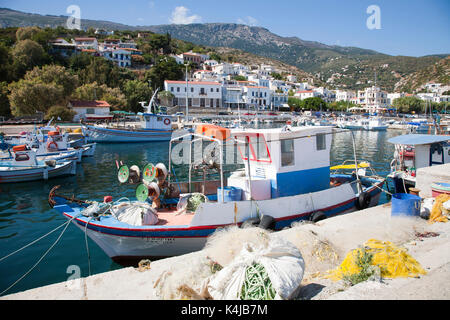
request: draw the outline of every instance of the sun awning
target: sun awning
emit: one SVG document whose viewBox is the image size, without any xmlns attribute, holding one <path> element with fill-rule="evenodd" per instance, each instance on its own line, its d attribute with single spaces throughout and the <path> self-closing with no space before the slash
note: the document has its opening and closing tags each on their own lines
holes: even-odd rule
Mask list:
<svg viewBox="0 0 450 320">
<path fill-rule="evenodd" d="M 388 140 L 389 143 L 401 145 L 423 145 L 436 143 L 448 141 L 450 140 L 450 136 L 446 135 L 436 135 L 416 134 L 411 134 L 407 135 L 403 135 L 392 138 Z"/>
</svg>

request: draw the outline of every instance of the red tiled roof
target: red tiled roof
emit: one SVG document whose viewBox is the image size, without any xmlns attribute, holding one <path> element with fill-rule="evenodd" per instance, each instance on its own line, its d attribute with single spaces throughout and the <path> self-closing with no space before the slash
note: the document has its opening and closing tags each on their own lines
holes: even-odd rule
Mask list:
<svg viewBox="0 0 450 320">
<path fill-rule="evenodd" d="M 79 38 L 75 38 L 75 41 L 95 41 L 96 39 L 97 38 L 89 37 L 81 37 Z"/>
<path fill-rule="evenodd" d="M 188 84 L 191 85 L 221 85 L 221 83 L 215 82 L 197 81 L 188 81 Z M 186 81 L 180 81 L 164 80 L 169 84 L 186 84 Z"/>
<path fill-rule="evenodd" d="M 74 108 L 101 108 L 112 107 L 106 101 L 92 100 L 94 101 L 76 100 L 71 100 L 70 103 Z"/>
<path fill-rule="evenodd" d="M 297 91 L 297 93 L 313 93 L 313 91 L 311 90 L 304 90 L 300 91 Z"/>
</svg>

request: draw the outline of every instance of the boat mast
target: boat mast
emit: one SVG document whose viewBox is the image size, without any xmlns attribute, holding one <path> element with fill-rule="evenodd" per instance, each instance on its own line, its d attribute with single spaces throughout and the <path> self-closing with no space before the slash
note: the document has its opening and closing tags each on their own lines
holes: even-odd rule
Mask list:
<svg viewBox="0 0 450 320">
<path fill-rule="evenodd" d="M 158 88 L 153 95 L 149 103 L 147 110 L 148 113 L 152 113 L 152 106 L 154 102 L 156 96 L 159 90 L 159 88 Z M 156 109 L 155 110 L 156 112 Z"/>
</svg>

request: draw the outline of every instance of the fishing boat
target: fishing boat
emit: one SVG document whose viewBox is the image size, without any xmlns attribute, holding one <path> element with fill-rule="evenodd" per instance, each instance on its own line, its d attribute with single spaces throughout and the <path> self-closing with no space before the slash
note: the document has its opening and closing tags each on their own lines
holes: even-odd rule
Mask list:
<svg viewBox="0 0 450 320">
<path fill-rule="evenodd" d="M 388 179 L 394 187 L 395 193 L 408 193 L 409 189 L 415 187 L 416 181 L 416 170 L 420 168 L 450 163 L 450 136 L 440 135 L 414 134 L 408 134 L 395 137 L 387 141 L 395 145 L 394 157 L 390 164 L 391 170 Z"/>
<path fill-rule="evenodd" d="M 362 129 L 368 131 L 386 131 L 388 127 L 388 126 L 382 119 L 378 118 L 370 118 L 366 120 L 362 120 L 361 123 Z"/>
<path fill-rule="evenodd" d="M 37 160 L 36 152 L 32 150 L 26 145 L 21 145 L 13 147 L 13 158 L 10 160 L 6 160 L 0 161 L 0 183 L 25 182 L 39 180 L 45 180 L 56 177 L 67 175 L 76 175 L 76 160 L 66 160 L 58 161 L 54 159 L 52 160 Z"/>
<path fill-rule="evenodd" d="M 164 141 L 170 141 L 173 131 L 172 125 L 173 117 L 168 115 L 158 114 L 156 111 L 152 113 L 152 108 L 158 89 L 153 96 L 147 108 L 147 112 L 138 114 L 140 120 L 137 125 L 129 125 L 125 126 L 113 125 L 93 125 L 83 124 L 82 127 L 88 138 L 88 142 L 109 143 L 120 143 L 141 142 Z"/>
<path fill-rule="evenodd" d="M 238 129 L 232 130 L 212 125 L 199 125 L 194 133 L 184 135 L 170 141 L 168 170 L 162 170 L 162 164 L 148 165 L 141 172 L 143 182 L 136 189 L 136 202 L 120 199 L 110 202 L 77 200 L 58 194 L 53 189 L 49 196 L 50 205 L 75 224 L 103 249 L 110 258 L 120 263 L 130 260 L 134 261 L 146 257 L 154 259 L 179 255 L 202 249 L 208 236 L 220 228 L 236 225 L 241 226 L 249 223 L 278 230 L 288 227 L 294 222 L 304 220 L 316 221 L 377 205 L 385 179 L 377 176 L 360 176 L 356 163 L 351 173 L 333 173 L 330 169 L 330 153 L 333 127 L 287 127 L 275 129 Z M 144 222 L 134 225 L 120 220 L 113 212 L 122 206 L 141 207 L 149 202 L 155 204 L 147 195 L 155 194 L 156 187 L 149 183 L 149 176 L 164 182 L 156 194 L 163 194 L 160 207 L 152 213 L 158 218 L 150 226 Z M 206 152 L 198 159 L 187 156 L 188 181 L 179 181 L 173 172 L 180 155 L 191 155 L 196 143 L 207 143 Z M 244 164 L 242 168 L 237 168 L 226 179 L 223 171 L 225 157 L 224 152 L 230 152 L 230 145 L 236 147 Z M 131 181 L 131 171 L 139 179 L 139 170 L 129 170 L 128 165 L 121 165 L 118 173 L 120 182 Z M 204 172 L 202 181 L 192 181 L 192 174 Z M 197 196 L 197 202 L 193 202 L 191 209 L 185 203 Z M 214 178 L 206 178 L 205 172 L 215 172 Z M 99 210 L 92 215 L 95 204 Z"/>
</svg>

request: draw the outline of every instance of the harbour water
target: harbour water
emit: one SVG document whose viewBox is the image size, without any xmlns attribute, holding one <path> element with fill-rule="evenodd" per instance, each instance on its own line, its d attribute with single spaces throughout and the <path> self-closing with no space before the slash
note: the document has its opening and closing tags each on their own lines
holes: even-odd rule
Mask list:
<svg viewBox="0 0 450 320">
<path fill-rule="evenodd" d="M 47 199 L 49 191 L 56 185 L 61 185 L 60 193 L 67 195 L 75 194 L 76 198 L 102 200 L 104 196 L 110 195 L 116 200 L 122 197 L 134 198 L 135 188 L 125 185 L 119 185 L 116 176 L 117 171 L 115 161 L 120 160 L 129 165 L 135 164 L 142 168 L 148 163 L 168 162 L 168 143 L 131 144 L 113 144 L 97 145 L 96 156 L 84 160 L 78 167 L 76 176 L 53 179 L 46 181 L 6 185 L 0 185 L 0 259 L 33 241 L 67 221 L 48 205 Z M 123 267 L 111 261 L 95 243 L 88 239 L 89 259 L 86 248 L 84 233 L 71 223 L 59 241 L 37 267 L 12 288 L 3 294 L 8 294 L 67 280 L 79 276 L 84 277 L 89 276 L 89 261 L 91 274 L 102 273 Z M 356 150 L 357 160 L 368 160 L 379 175 L 386 176 L 390 171 L 389 165 L 395 148 L 386 140 L 403 132 L 389 130 L 384 132 L 355 131 Z M 2 292 L 28 271 L 54 243 L 63 230 L 63 227 L 49 236 L 18 253 L 0 262 L 0 292 Z M 331 155 L 331 164 L 336 165 L 353 158 L 352 138 L 350 132 L 334 134 Z M 381 194 L 380 204 L 389 201 L 385 193 Z"/>
</svg>

